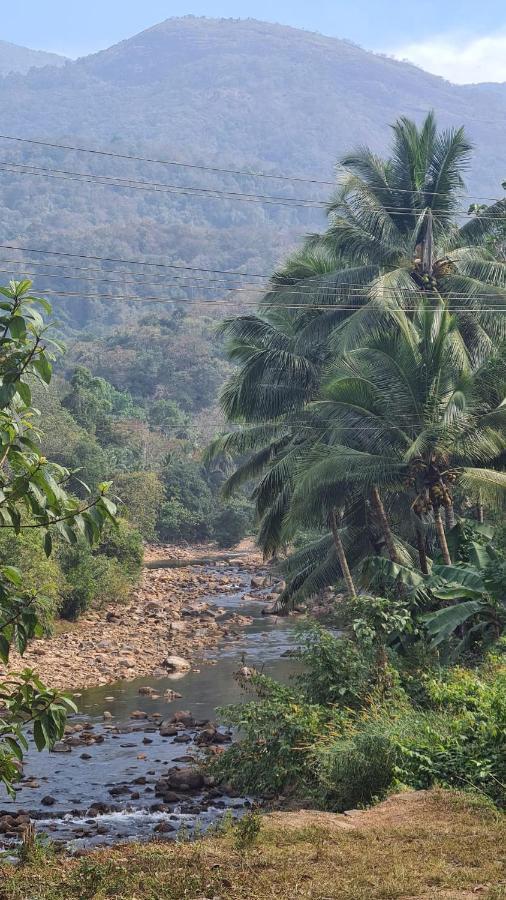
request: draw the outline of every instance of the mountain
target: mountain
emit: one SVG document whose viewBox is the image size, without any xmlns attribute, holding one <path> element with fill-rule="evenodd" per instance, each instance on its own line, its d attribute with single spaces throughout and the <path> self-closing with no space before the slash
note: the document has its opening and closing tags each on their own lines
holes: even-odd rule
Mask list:
<svg viewBox="0 0 506 900">
<path fill-rule="evenodd" d="M 401 114 L 419 119 L 434 108 L 441 126 L 465 126 L 477 149 L 469 175 L 470 192 L 482 196 L 497 196 L 506 173 L 506 87 L 502 85 L 455 86 L 412 65 L 366 51 L 346 41 L 255 20 L 215 20 L 187 17 L 170 19 L 104 51 L 56 68 L 35 69 L 0 81 L 0 116 L 4 133 L 164 160 L 275 174 L 281 173 L 332 181 L 335 162 L 343 152 L 362 142 L 383 153 L 389 144 L 389 124 Z M 198 187 L 281 197 L 328 199 L 331 187 L 216 173 L 10 143 L 0 139 L 0 242 L 76 253 L 259 273 L 267 272 L 304 234 L 323 226 L 322 210 L 238 200 L 85 183 L 72 173 L 93 173 L 191 188 Z M 153 272 L 150 285 L 136 289 L 121 281 L 118 265 L 111 265 L 107 288 L 92 271 L 78 283 L 38 278 L 37 286 L 93 292 L 183 297 L 191 293 L 188 285 L 164 279 L 161 293 Z M 77 326 L 121 316 L 116 305 L 89 305 L 73 297 L 65 304 Z M 16 174 L 1 168 L 6 161 L 68 173 Z M 222 286 L 193 282 L 192 296 L 218 296 Z"/>
<path fill-rule="evenodd" d="M 66 61 L 65 57 L 53 53 L 49 53 L 44 51 L 34 50 L 0 40 L 0 76 L 4 76 L 12 73 L 26 73 L 33 67 L 37 68 L 47 66 L 62 66 Z"/>
</svg>

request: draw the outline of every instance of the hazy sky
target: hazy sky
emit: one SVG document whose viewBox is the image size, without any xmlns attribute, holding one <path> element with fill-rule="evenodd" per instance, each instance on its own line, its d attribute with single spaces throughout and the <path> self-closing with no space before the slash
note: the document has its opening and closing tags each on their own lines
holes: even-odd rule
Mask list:
<svg viewBox="0 0 506 900">
<path fill-rule="evenodd" d="M 21 0 L 11 5 L 4 0 L 0 24 L 0 38 L 35 48 L 50 50 L 74 57 L 105 48 L 169 17 L 190 14 L 214 17 L 255 18 L 283 23 L 353 40 L 367 48 L 390 53 L 401 58 L 408 58 L 427 69 L 455 81 L 506 81 L 506 5 L 503 0 L 362 0 L 248 0 L 244 3 L 233 0 L 186 0 L 180 3 L 169 0 L 34 0 Z"/>
</svg>

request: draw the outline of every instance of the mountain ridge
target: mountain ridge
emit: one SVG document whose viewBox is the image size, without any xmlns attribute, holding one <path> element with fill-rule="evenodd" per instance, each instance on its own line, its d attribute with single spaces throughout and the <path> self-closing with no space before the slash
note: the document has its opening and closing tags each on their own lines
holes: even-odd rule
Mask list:
<svg viewBox="0 0 506 900">
<path fill-rule="evenodd" d="M 38 68 L 46 66 L 63 66 L 67 60 L 66 57 L 43 50 L 36 50 L 19 45 L 6 41 L 0 40 L 0 76 L 12 74 L 24 74 L 31 68 Z"/>
<path fill-rule="evenodd" d="M 469 174 L 469 191 L 473 196 L 497 196 L 506 174 L 501 147 L 506 143 L 506 92 L 499 87 L 457 86 L 407 63 L 370 53 L 351 42 L 256 20 L 184 19 L 169 19 L 101 52 L 69 62 L 61 68 L 48 67 L 0 80 L 0 117 L 7 134 L 129 154 L 234 169 L 333 180 L 337 158 L 360 144 L 367 144 L 377 153 L 386 153 L 390 139 L 389 125 L 401 114 L 418 120 L 435 108 L 440 128 L 465 125 L 477 150 Z M 225 175 L 0 142 L 1 161 L 48 169 L 39 176 L 0 171 L 0 234 L 4 242 L 102 256 L 144 259 L 206 268 L 269 272 L 304 235 L 324 227 L 323 212 L 272 204 L 90 184 L 79 178 L 52 174 L 52 170 L 143 180 L 190 188 L 327 200 L 332 189 L 314 185 L 265 182 L 250 176 Z M 175 291 L 172 285 L 166 296 L 195 296 L 197 289 Z M 83 301 L 78 313 L 92 308 Z M 210 288 L 200 294 L 217 296 Z M 39 279 L 40 290 L 49 282 Z"/>
</svg>

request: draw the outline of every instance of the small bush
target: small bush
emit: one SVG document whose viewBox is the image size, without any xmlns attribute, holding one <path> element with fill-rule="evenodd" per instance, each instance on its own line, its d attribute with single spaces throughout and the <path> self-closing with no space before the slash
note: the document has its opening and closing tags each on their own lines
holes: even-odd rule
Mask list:
<svg viewBox="0 0 506 900">
<path fill-rule="evenodd" d="M 238 820 L 234 830 L 234 845 L 237 850 L 242 850 L 251 848 L 257 841 L 260 835 L 261 829 L 261 818 L 258 813 L 252 812 L 248 812 L 242 818 Z"/>
<path fill-rule="evenodd" d="M 60 565 L 65 577 L 66 585 L 64 589 L 60 612 L 62 617 L 74 621 L 92 605 L 99 606 L 111 602 L 122 602 L 126 600 L 132 588 L 138 580 L 142 564 L 142 542 L 139 534 L 126 522 L 120 521 L 118 528 L 107 528 L 102 541 L 97 549 L 91 550 L 88 544 L 83 540 L 74 545 L 62 545 L 58 555 Z"/>
<path fill-rule="evenodd" d="M 301 643 L 300 658 L 304 665 L 304 672 L 297 677 L 297 682 L 308 702 L 328 706 L 336 705 L 349 708 L 360 708 L 373 685 L 374 675 L 372 654 L 362 649 L 354 642 L 344 637 L 335 636 L 326 629 L 316 625 L 305 628 L 301 635 Z"/>
<path fill-rule="evenodd" d="M 230 502 L 226 505 L 222 505 L 212 519 L 211 526 L 212 537 L 217 542 L 219 547 L 226 548 L 233 547 L 243 539 L 252 528 L 253 516 L 252 508 L 251 504 L 245 501 L 238 500 Z"/>
<path fill-rule="evenodd" d="M 338 741 L 317 754 L 320 769 L 321 793 L 321 802 L 324 807 L 339 812 L 366 804 L 385 795 L 393 781 L 396 769 L 397 749 L 391 738 L 374 723 L 367 725 L 350 739 Z"/>
</svg>

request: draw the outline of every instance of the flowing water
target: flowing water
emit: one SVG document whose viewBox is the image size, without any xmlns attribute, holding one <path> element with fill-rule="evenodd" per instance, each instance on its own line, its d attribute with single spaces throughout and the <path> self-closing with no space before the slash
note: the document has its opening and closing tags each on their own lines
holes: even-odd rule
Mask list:
<svg viewBox="0 0 506 900">
<path fill-rule="evenodd" d="M 196 670 L 177 677 L 169 676 L 161 680 L 143 678 L 131 681 L 123 681 L 85 691 L 78 697 L 79 713 L 70 719 L 70 724 L 89 723 L 102 742 L 73 748 L 69 753 L 37 753 L 31 742 L 24 771 L 25 781 L 12 801 L 0 797 L 4 814 L 23 811 L 35 818 L 37 829 L 75 850 L 103 843 L 152 837 L 155 830 L 175 835 L 182 825 L 190 832 L 196 829 L 203 830 L 231 808 L 238 816 L 250 799 L 221 795 L 217 790 L 214 798 L 192 795 L 161 810 L 153 787 L 161 773 L 172 766 L 187 765 L 199 755 L 194 743 L 183 744 L 160 736 L 156 720 L 133 721 L 129 716 L 136 710 L 168 719 L 178 710 L 190 710 L 195 720 L 216 720 L 216 708 L 245 698 L 233 675 L 244 664 L 286 681 L 294 669 L 294 661 L 285 655 L 294 645 L 295 639 L 293 618 L 262 617 L 262 602 L 243 599 L 249 588 L 249 576 L 232 569 L 246 585 L 240 593 L 213 595 L 211 603 L 253 618 L 252 624 L 245 626 L 237 640 L 223 643 L 195 666 Z M 156 689 L 159 699 L 139 695 L 139 688 L 148 684 Z M 170 702 L 162 696 L 168 688 L 179 692 L 183 697 Z M 96 809 L 86 813 L 95 802 L 104 804 L 98 816 Z M 104 710 L 113 717 L 104 722 Z M 48 796 L 54 801 L 47 807 Z"/>
</svg>

